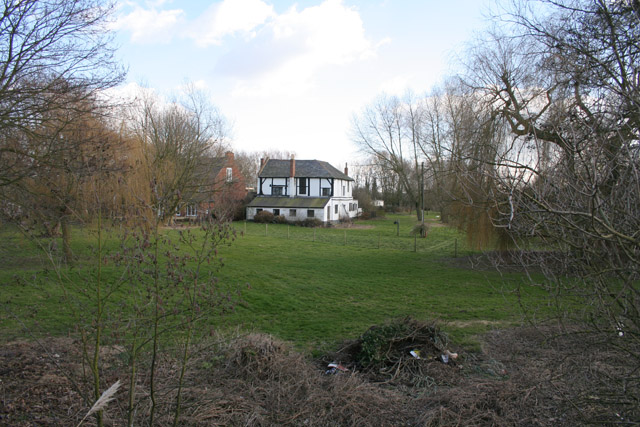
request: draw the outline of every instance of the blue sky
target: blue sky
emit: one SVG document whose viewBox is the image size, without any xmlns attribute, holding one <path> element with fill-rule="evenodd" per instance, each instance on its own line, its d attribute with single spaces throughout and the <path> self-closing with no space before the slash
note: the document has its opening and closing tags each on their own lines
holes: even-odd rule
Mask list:
<svg viewBox="0 0 640 427">
<path fill-rule="evenodd" d="M 453 53 L 460 52 L 475 32 L 487 26 L 482 15 L 493 2 L 489 0 L 314 0 L 292 1 L 251 0 L 185 1 L 157 0 L 122 0 L 119 4 L 114 25 L 120 58 L 129 68 L 127 90 L 141 83 L 168 97 L 188 81 L 207 91 L 213 102 L 233 124 L 232 145 L 235 150 L 252 151 L 274 149 L 296 152 L 297 158 L 326 160 L 339 167 L 358 161 L 359 153 L 349 138 L 350 118 L 382 92 L 400 94 L 409 89 L 417 93 L 425 92 L 453 71 Z"/>
</svg>

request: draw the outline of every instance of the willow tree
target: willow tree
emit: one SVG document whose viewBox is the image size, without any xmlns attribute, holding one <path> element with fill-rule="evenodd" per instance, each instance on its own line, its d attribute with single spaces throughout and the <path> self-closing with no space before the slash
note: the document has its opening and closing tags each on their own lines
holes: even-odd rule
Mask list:
<svg viewBox="0 0 640 427">
<path fill-rule="evenodd" d="M 542 286 L 548 290 L 563 316 L 583 325 L 604 344 L 625 351 L 628 358 L 619 371 L 601 376 L 605 389 L 594 392 L 604 405 L 613 404 L 630 414 L 640 399 L 640 383 L 637 376 L 640 357 L 640 212 L 640 6 L 637 1 L 579 0 L 551 0 L 531 2 L 517 2 L 499 17 L 504 25 L 502 33 L 494 33 L 471 52 L 465 83 L 484 102 L 483 107 L 495 121 L 501 122 L 508 137 L 506 145 L 490 163 L 500 172 L 493 175 L 496 183 L 491 192 L 497 209 L 491 217 L 494 224 L 507 232 L 522 250 L 516 253 L 524 266 L 539 265 L 547 277 Z"/>
</svg>

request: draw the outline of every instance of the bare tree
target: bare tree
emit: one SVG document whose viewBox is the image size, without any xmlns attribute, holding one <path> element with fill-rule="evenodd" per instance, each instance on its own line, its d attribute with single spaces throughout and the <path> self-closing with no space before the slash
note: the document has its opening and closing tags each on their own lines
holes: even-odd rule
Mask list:
<svg viewBox="0 0 640 427">
<path fill-rule="evenodd" d="M 351 137 L 354 142 L 359 145 L 363 152 L 373 157 L 378 165 L 382 168 L 393 173 L 397 178 L 399 184 L 398 189 L 398 200 L 405 194 L 411 206 L 417 210 L 420 218 L 418 207 L 420 197 L 420 181 L 418 164 L 422 161 L 420 149 L 422 124 L 422 105 L 410 92 L 403 100 L 394 96 L 381 95 L 359 115 L 354 115 L 351 127 Z"/>
<path fill-rule="evenodd" d="M 96 107 L 95 102 L 83 102 L 94 99 L 97 92 L 120 83 L 125 75 L 115 62 L 106 23 L 115 5 L 99 0 L 8 0 L 3 2 L 3 9 L 0 15 L 0 186 L 10 185 L 29 175 L 36 168 L 51 161 L 50 154 L 61 147 L 52 143 L 51 131 L 59 130 L 85 112 L 77 109 Z"/>
<path fill-rule="evenodd" d="M 181 99 L 165 104 L 156 96 L 148 92 L 142 94 L 140 103 L 134 107 L 131 116 L 131 131 L 140 145 L 143 174 L 138 174 L 137 179 L 142 179 L 149 185 L 140 187 L 143 192 L 138 196 L 153 212 L 153 216 L 169 222 L 182 203 L 198 202 L 203 197 L 207 197 L 212 190 L 212 177 L 209 169 L 208 160 L 215 155 L 215 147 L 224 143 L 229 131 L 228 125 L 224 117 L 207 99 L 205 95 L 190 88 Z"/>
<path fill-rule="evenodd" d="M 244 177 L 248 186 L 255 186 L 257 183 L 258 174 L 260 167 L 260 163 L 261 159 L 289 159 L 297 153 L 294 152 L 278 150 L 274 149 L 266 150 L 251 152 L 246 152 L 242 151 L 235 154 L 235 161 Z"/>
<path fill-rule="evenodd" d="M 491 218 L 495 226 L 506 231 L 521 250 L 516 253 L 524 266 L 537 265 L 547 277 L 542 284 L 565 317 L 585 325 L 607 345 L 627 352 L 629 364 L 602 376 L 603 390 L 593 390 L 602 406 L 615 405 L 621 416 L 634 411 L 640 398 L 640 383 L 637 376 L 640 354 L 640 233 L 640 4 L 636 1 L 576 0 L 547 0 L 536 2 L 514 2 L 512 8 L 500 17 L 509 32 L 494 33 L 473 51 L 465 82 L 481 101 L 492 135 L 503 138 L 501 144 L 491 143 L 492 155 L 472 154 L 480 163 L 491 165 L 481 173 L 494 182 L 481 193 L 494 202 Z"/>
</svg>

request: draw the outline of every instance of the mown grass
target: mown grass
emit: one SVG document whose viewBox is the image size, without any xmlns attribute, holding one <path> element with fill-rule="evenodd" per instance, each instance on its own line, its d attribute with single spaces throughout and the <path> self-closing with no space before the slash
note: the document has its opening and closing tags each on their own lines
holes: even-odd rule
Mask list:
<svg viewBox="0 0 640 427">
<path fill-rule="evenodd" d="M 539 297 L 531 289 L 522 294 L 523 277 L 517 273 L 502 275 L 497 273 L 459 268 L 449 262 L 454 254 L 454 240 L 458 240 L 458 255 L 471 253 L 459 232 L 446 227 L 432 227 L 426 239 L 415 239 L 410 233 L 416 217 L 405 215 L 394 216 L 355 224 L 366 228 L 335 228 L 314 230 L 304 228 L 239 222 L 234 225 L 241 236 L 230 246 L 221 247 L 219 253 L 225 264 L 218 274 L 223 288 L 242 290 L 243 304 L 238 304 L 232 314 L 208 319 L 209 326 L 217 328 L 242 328 L 269 333 L 294 343 L 299 348 L 308 350 L 325 348 L 340 340 L 354 338 L 371 326 L 397 317 L 412 316 L 421 319 L 439 319 L 459 344 L 474 345 L 473 335 L 492 327 L 519 323 L 518 297 L 531 300 Z M 36 243 L 48 248 L 52 245 L 47 239 L 28 240 L 12 229 L 5 227 L 2 233 L 0 270 L 2 341 L 24 335 L 23 325 L 36 332 L 58 335 L 74 331 L 74 320 L 64 303 L 63 292 Z M 73 250 L 79 259 L 73 268 L 65 270 L 76 289 L 95 278 L 95 230 L 89 227 L 75 229 Z M 115 281 L 120 272 L 118 267 L 108 264 L 102 267 L 106 282 Z M 107 251 L 116 250 L 118 242 L 115 236 L 107 238 Z M 118 308 L 117 300 L 127 295 L 115 293 L 112 311 Z M 89 297 L 84 303 L 87 310 L 92 309 Z M 400 222 L 400 237 L 397 232 L 394 221 Z M 433 214 L 429 221 L 436 222 Z"/>
</svg>

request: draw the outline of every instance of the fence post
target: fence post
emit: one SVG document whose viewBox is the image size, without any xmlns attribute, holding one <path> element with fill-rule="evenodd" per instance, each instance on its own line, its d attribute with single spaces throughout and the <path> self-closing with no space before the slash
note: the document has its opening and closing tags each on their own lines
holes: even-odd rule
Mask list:
<svg viewBox="0 0 640 427">
<path fill-rule="evenodd" d="M 287 238 L 289 241 L 290 234 L 289 229 L 290 231 L 290 227 L 288 224 L 287 226 Z"/>
<path fill-rule="evenodd" d="M 380 249 L 380 243 L 381 233 L 379 233 L 378 238 L 378 249 Z"/>
<path fill-rule="evenodd" d="M 454 253 L 454 257 L 457 258 L 457 237 L 455 240 Z"/>
<path fill-rule="evenodd" d="M 247 221 L 245 219 L 244 224 L 244 233 L 246 236 L 247 231 L 246 230 Z"/>
<path fill-rule="evenodd" d="M 344 231 L 344 243 L 345 247 L 347 243 L 347 233 L 345 229 Z"/>
<path fill-rule="evenodd" d="M 414 252 L 417 252 L 417 234 L 414 234 Z"/>
<path fill-rule="evenodd" d="M 265 238 L 268 234 L 268 223 L 265 223 Z"/>
<path fill-rule="evenodd" d="M 314 226 L 313 231 L 313 242 L 315 242 L 316 234 L 316 230 Z"/>
</svg>

